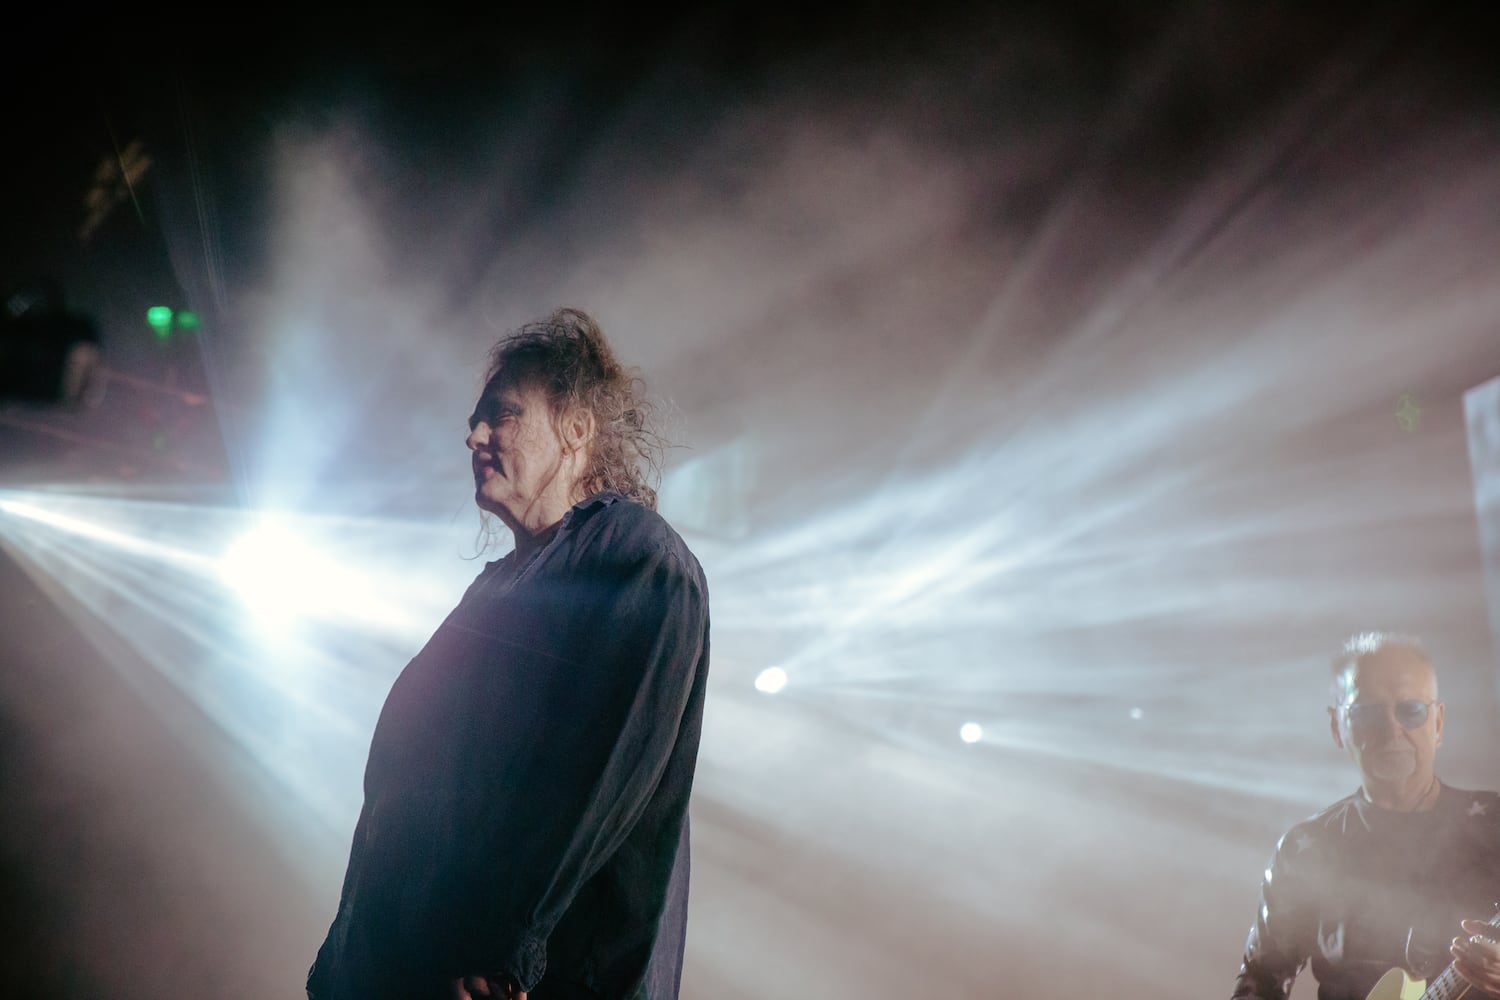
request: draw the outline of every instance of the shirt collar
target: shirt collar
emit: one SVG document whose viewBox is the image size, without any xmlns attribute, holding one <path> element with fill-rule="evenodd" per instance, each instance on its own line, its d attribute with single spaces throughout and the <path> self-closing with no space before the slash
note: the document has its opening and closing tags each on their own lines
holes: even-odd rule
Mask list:
<svg viewBox="0 0 1500 1000">
<path fill-rule="evenodd" d="M 622 495 L 613 490 L 603 490 L 588 497 L 576 504 L 566 512 L 558 525 L 558 533 L 566 531 L 575 519 L 597 507 L 607 506 L 625 499 Z"/>
</svg>

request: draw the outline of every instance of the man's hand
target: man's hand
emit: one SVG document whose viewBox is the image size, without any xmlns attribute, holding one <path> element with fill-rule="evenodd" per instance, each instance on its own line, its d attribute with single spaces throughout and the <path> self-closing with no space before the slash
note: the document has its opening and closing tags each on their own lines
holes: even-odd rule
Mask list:
<svg viewBox="0 0 1500 1000">
<path fill-rule="evenodd" d="M 491 997 L 501 1000 L 527 1000 L 527 992 L 520 989 L 513 979 L 506 977 L 494 977 L 472 976 L 453 980 L 453 1000 L 476 1000 L 476 998 Z"/>
<path fill-rule="evenodd" d="M 1451 948 L 1454 959 L 1454 968 L 1468 983 L 1492 996 L 1500 996 L 1500 939 L 1500 928 L 1481 920 L 1464 920 L 1461 925 L 1466 935 L 1454 938 Z"/>
</svg>

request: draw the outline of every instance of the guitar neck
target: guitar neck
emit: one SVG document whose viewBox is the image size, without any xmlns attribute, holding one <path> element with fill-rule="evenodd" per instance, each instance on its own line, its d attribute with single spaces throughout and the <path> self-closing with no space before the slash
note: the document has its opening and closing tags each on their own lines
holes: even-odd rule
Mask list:
<svg viewBox="0 0 1500 1000">
<path fill-rule="evenodd" d="M 1421 1000 L 1460 1000 L 1471 988 L 1469 983 L 1461 978 L 1451 965 L 1433 981 L 1421 995 Z"/>
</svg>

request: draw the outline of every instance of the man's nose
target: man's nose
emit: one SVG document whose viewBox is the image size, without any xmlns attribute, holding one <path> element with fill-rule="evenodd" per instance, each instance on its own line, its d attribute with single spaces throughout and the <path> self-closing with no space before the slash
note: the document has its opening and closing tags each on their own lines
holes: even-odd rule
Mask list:
<svg viewBox="0 0 1500 1000">
<path fill-rule="evenodd" d="M 472 427 L 465 441 L 467 447 L 471 450 L 476 450 L 488 444 L 491 436 L 490 426 L 484 421 L 477 421 Z"/>
</svg>

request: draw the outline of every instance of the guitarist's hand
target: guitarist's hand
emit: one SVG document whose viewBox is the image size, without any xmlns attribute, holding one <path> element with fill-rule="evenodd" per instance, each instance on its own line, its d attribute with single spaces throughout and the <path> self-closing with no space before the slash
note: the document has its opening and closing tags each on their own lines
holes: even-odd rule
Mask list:
<svg viewBox="0 0 1500 1000">
<path fill-rule="evenodd" d="M 1462 926 L 1466 936 L 1458 937 L 1453 940 L 1451 951 L 1455 958 L 1454 966 L 1459 975 L 1476 988 L 1494 996 L 1500 997 L 1500 944 L 1493 935 L 1500 935 L 1500 928 L 1481 920 L 1463 920 Z"/>
</svg>

